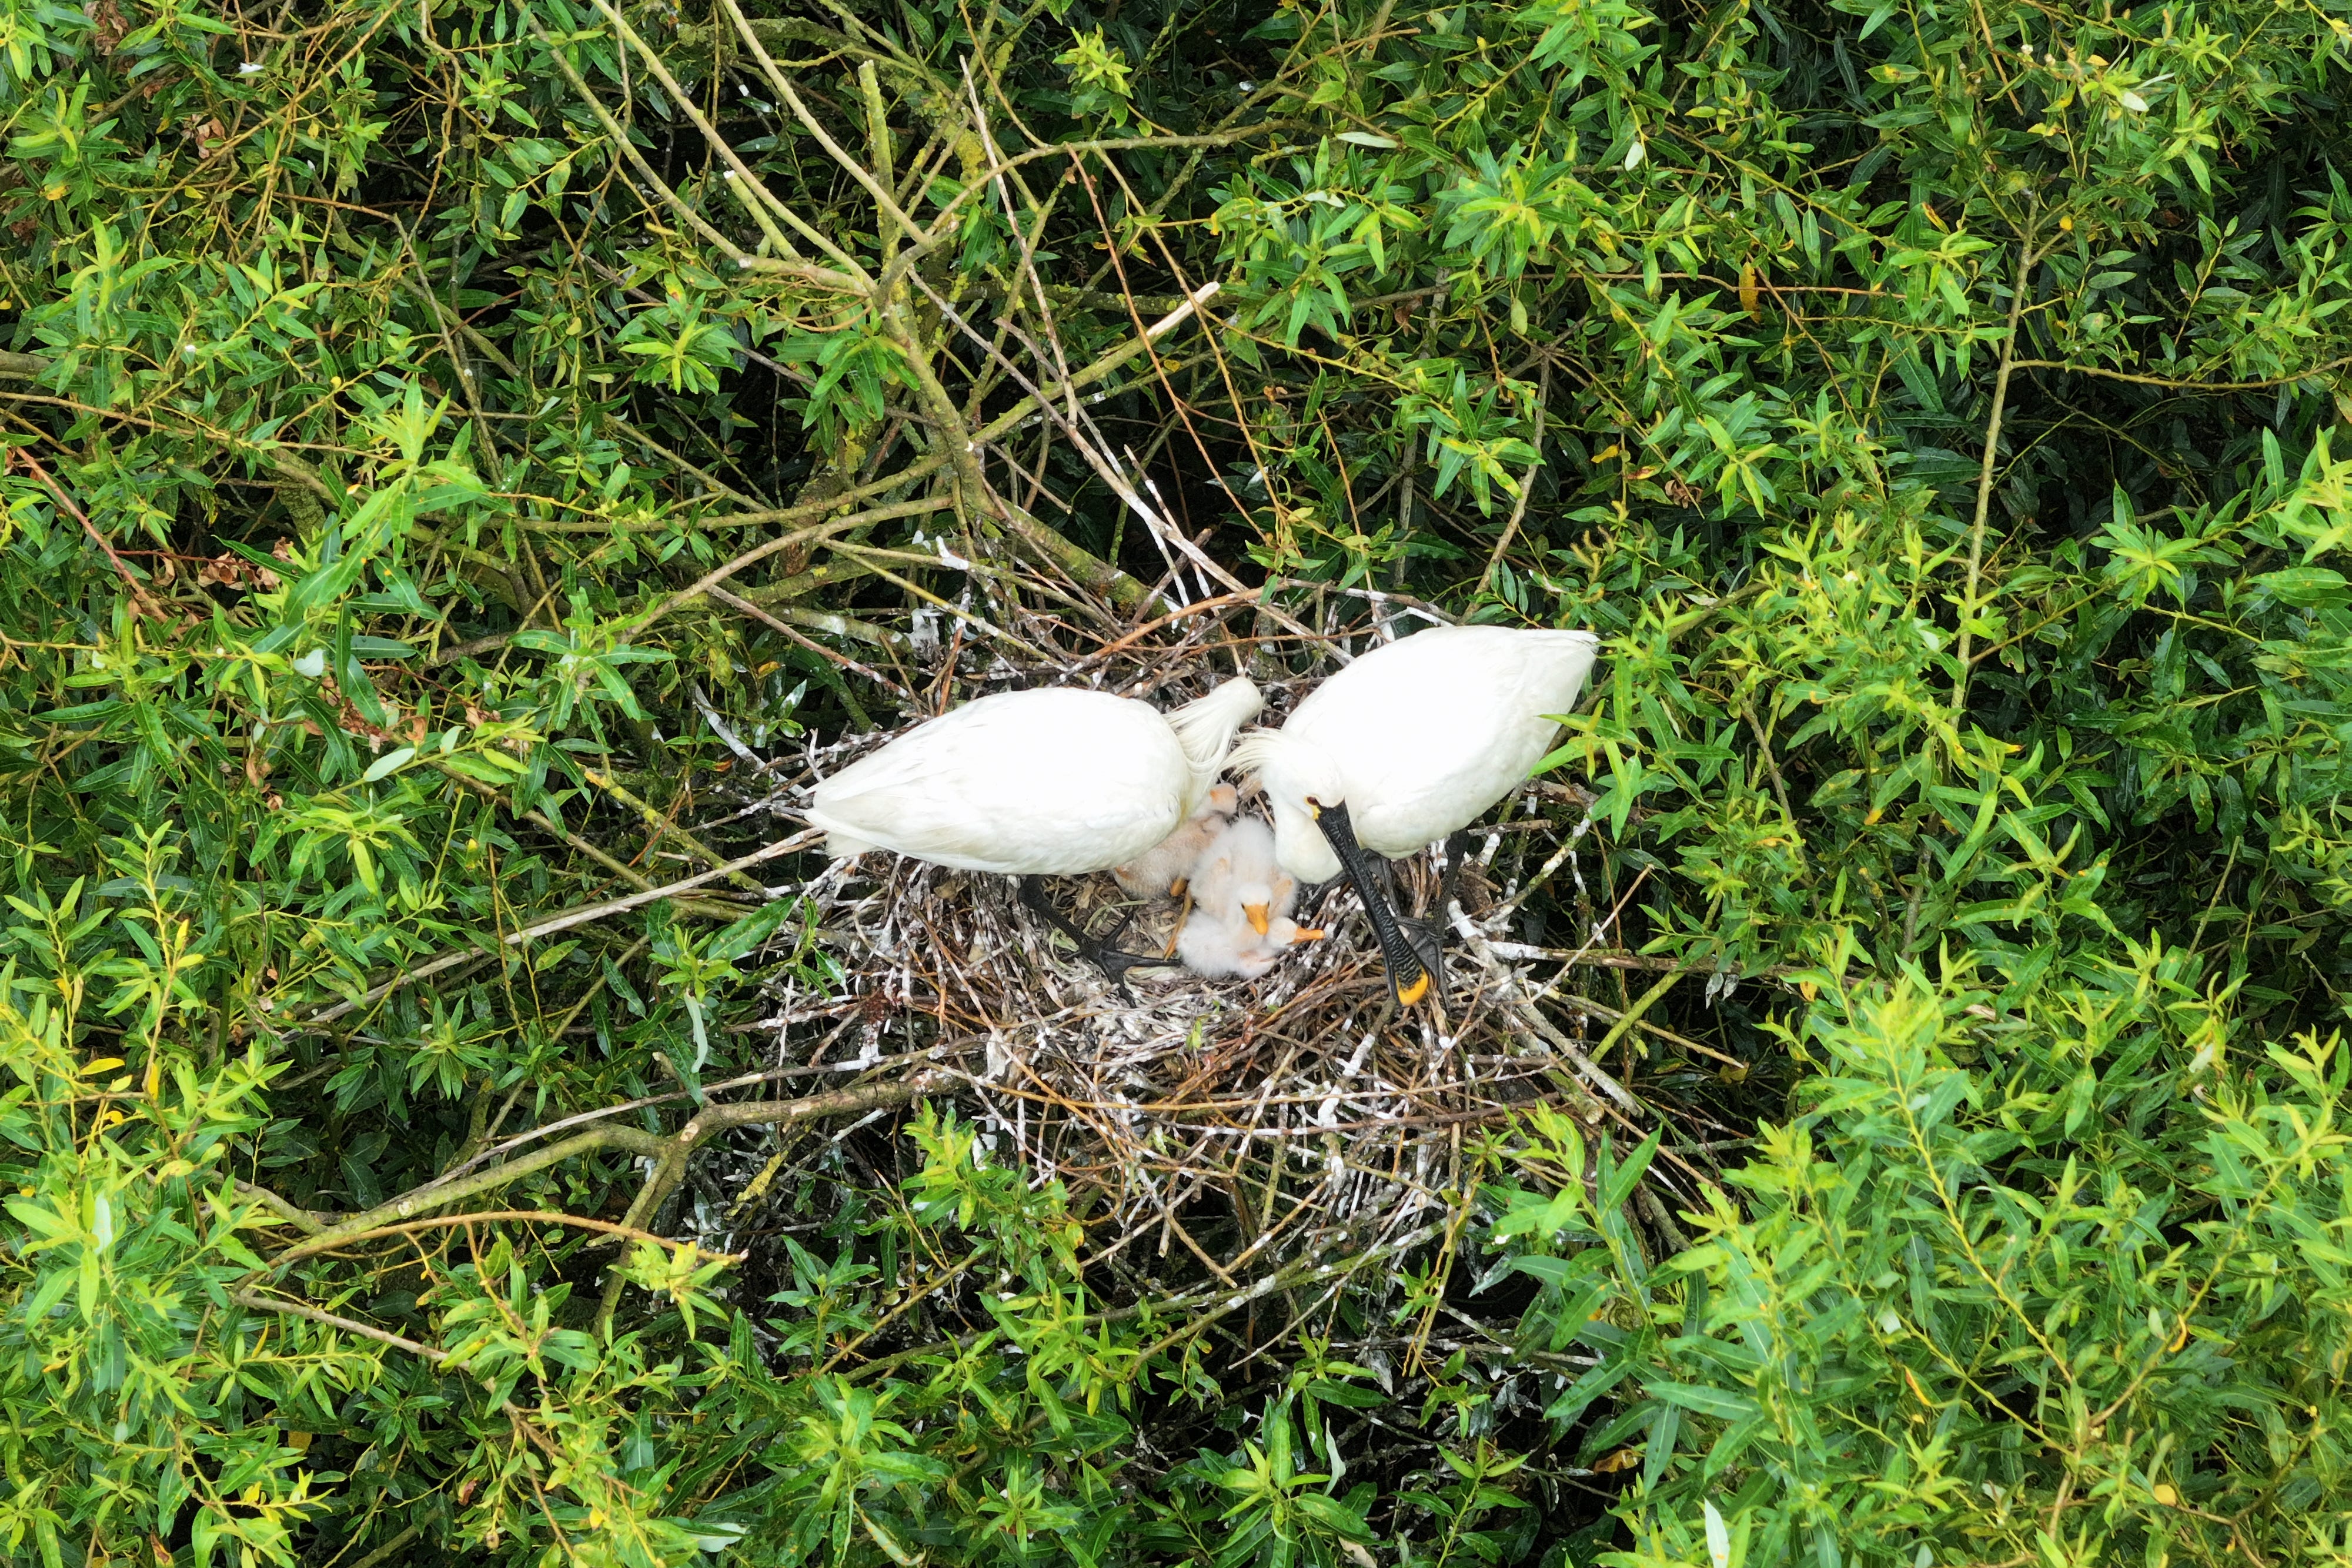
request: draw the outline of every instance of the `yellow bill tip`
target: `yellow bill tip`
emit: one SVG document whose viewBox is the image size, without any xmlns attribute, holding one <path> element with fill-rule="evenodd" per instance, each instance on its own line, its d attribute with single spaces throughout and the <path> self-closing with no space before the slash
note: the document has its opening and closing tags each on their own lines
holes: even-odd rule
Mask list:
<svg viewBox="0 0 2352 1568">
<path fill-rule="evenodd" d="M 1252 928 L 1260 936 L 1267 935 L 1270 923 L 1267 905 L 1261 904 L 1244 905 L 1244 912 Z"/>
<path fill-rule="evenodd" d="M 1409 1007 L 1418 1004 L 1430 991 L 1432 976 L 1424 969 L 1410 983 L 1398 988 L 1398 999 L 1401 1005 Z"/>
</svg>

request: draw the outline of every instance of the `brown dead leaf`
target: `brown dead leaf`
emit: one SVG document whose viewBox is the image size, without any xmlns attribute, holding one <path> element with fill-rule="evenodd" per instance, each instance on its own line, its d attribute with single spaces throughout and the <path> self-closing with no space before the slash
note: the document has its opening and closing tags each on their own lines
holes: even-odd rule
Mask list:
<svg viewBox="0 0 2352 1568">
<path fill-rule="evenodd" d="M 114 0 L 98 0 L 87 10 L 91 27 L 91 39 L 100 54 L 110 56 L 129 31 L 129 26 Z"/>
<path fill-rule="evenodd" d="M 203 562 L 196 574 L 196 581 L 203 586 L 221 586 L 237 590 L 252 589 L 275 590 L 282 580 L 277 573 L 232 553 L 225 553 Z"/>
<path fill-rule="evenodd" d="M 1643 1453 L 1643 1446 L 1635 1446 L 1618 1449 L 1594 1462 L 1592 1469 L 1596 1474 L 1609 1474 L 1628 1469 L 1641 1462 Z"/>
</svg>

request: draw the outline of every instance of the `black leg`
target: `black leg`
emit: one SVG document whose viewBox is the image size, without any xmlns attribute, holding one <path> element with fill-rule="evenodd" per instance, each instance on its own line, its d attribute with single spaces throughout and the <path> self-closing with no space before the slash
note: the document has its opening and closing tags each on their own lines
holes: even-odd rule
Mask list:
<svg viewBox="0 0 2352 1568">
<path fill-rule="evenodd" d="M 1366 852 L 1364 859 L 1377 878 L 1394 923 L 1421 962 L 1424 970 L 1434 978 L 1442 974 L 1443 923 L 1442 898 L 1435 916 L 1414 917 L 1401 913 L 1402 905 L 1396 890 L 1392 862 Z"/>
<path fill-rule="evenodd" d="M 1125 932 L 1138 913 L 1131 908 L 1107 937 L 1098 941 L 1090 937 L 1052 906 L 1043 894 L 1041 880 L 1034 876 L 1019 877 L 1019 901 L 1072 940 L 1081 956 L 1100 967 L 1116 983 L 1131 996 L 1127 981 L 1127 970 L 1138 967 L 1155 967 L 1165 960 L 1128 953 L 1112 946 Z"/>
<path fill-rule="evenodd" d="M 1433 915 L 1442 927 L 1447 920 L 1447 908 L 1456 896 L 1473 839 L 1471 831 L 1465 830 L 1453 834 L 1445 842 L 1446 869 L 1442 878 Z"/>
<path fill-rule="evenodd" d="M 1410 936 L 1395 915 L 1391 900 L 1383 896 L 1381 884 L 1389 879 L 1385 861 L 1375 862 L 1357 842 L 1344 805 L 1324 805 L 1318 810 L 1317 821 L 1356 888 L 1381 944 L 1392 996 L 1400 1007 L 1409 1007 L 1422 1000 L 1435 987 L 1437 971 L 1433 938 L 1425 959 L 1423 946 Z"/>
<path fill-rule="evenodd" d="M 1443 951 L 1449 926 L 1447 911 L 1457 892 L 1472 836 L 1465 830 L 1450 837 L 1444 844 L 1445 866 L 1433 904 L 1425 915 L 1418 919 L 1399 915 L 1397 920 L 1432 975 L 1442 977 Z"/>
</svg>

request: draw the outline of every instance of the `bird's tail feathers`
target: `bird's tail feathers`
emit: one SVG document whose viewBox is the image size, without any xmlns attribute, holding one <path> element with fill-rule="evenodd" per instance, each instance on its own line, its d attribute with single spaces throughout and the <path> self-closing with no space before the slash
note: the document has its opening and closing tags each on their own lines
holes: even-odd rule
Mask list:
<svg viewBox="0 0 2352 1568">
<path fill-rule="evenodd" d="M 1245 676 L 1237 676 L 1165 716 L 1196 775 L 1203 783 L 1213 779 L 1225 764 L 1237 729 L 1264 708 L 1264 696 L 1255 684 Z"/>
</svg>

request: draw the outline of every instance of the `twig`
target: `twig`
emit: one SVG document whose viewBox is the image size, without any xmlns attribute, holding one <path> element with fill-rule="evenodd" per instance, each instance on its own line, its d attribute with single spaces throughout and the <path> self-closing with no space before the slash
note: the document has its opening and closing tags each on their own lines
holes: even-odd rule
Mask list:
<svg viewBox="0 0 2352 1568">
<path fill-rule="evenodd" d="M 380 1568 L 401 1552 L 422 1532 L 423 1527 L 418 1524 L 411 1524 L 376 1550 L 352 1564 L 350 1568 Z"/>
<path fill-rule="evenodd" d="M 232 1186 L 238 1195 L 260 1203 L 287 1222 L 308 1234 L 318 1234 L 341 1217 L 303 1209 L 268 1189 L 241 1179 L 235 1179 Z"/>
<path fill-rule="evenodd" d="M 1668 973 L 1633 1001 L 1609 1029 L 1591 1053 L 1596 1058 L 1601 1058 L 1640 1021 L 1643 1014 L 1670 989 L 1688 970 L 1678 969 Z"/>
<path fill-rule="evenodd" d="M 501 939 L 502 946 L 515 946 L 666 899 L 740 873 L 747 868 L 806 848 L 823 835 L 813 828 L 698 875 L 561 915 L 514 931 Z M 295 1027 L 318 1027 L 380 1000 L 399 988 L 446 971 L 480 955 L 477 950 L 463 949 L 414 968 L 353 998 L 332 1005 L 299 1021 Z"/>
<path fill-rule="evenodd" d="M 595 768 L 582 768 L 581 774 L 591 784 L 622 804 L 635 810 L 655 839 L 667 838 L 684 845 L 707 865 L 717 867 L 743 891 L 764 898 L 766 889 L 756 880 L 738 871 L 730 871 L 721 866 L 721 857 L 692 833 L 604 773 Z"/>
<path fill-rule="evenodd" d="M 448 1360 L 448 1353 L 366 1323 L 300 1303 L 266 1296 L 249 1291 L 235 1290 L 228 1291 L 230 1301 L 252 1310 L 296 1317 L 334 1328 L 407 1352 L 436 1364 Z"/>
<path fill-rule="evenodd" d="M 2015 365 L 2014 352 L 2023 305 L 2036 256 L 2029 241 L 2020 246 L 2020 259 L 1987 427 L 1975 510 L 1970 533 L 1966 588 L 1960 612 L 1953 702 L 1955 724 L 1964 713 L 1972 664 L 1970 653 L 1979 608 L 1979 593 L 1983 551 L 2009 386 Z"/>
<path fill-rule="evenodd" d="M 1523 478 L 1507 528 L 1492 549 L 1479 580 L 1478 592 L 1489 592 L 1496 568 L 1520 528 L 1528 509 L 1537 476 L 1544 465 L 1542 448 L 1550 389 L 1551 360 L 1549 352 L 1540 359 L 1539 389 L 1532 432 L 1535 454 Z"/>
<path fill-rule="evenodd" d="M 712 570 L 688 587 L 679 590 L 644 613 L 631 629 L 632 634 L 639 633 L 679 606 L 709 591 L 757 561 L 796 546 L 824 540 L 837 533 L 882 521 L 928 514 L 952 507 L 951 497 L 933 497 L 879 507 L 803 528 L 762 543 Z"/>
<path fill-rule="evenodd" d="M 2292 374 L 2237 382 L 2210 382 L 2154 376 L 2057 361 L 2031 360 L 2016 361 L 2007 365 L 2009 370 L 2050 370 L 2189 392 L 2231 392 L 2271 390 L 2305 381 L 2352 365 L 2352 356 L 2347 356 L 2312 366 Z"/>
<path fill-rule="evenodd" d="M 272 1260 L 272 1270 L 301 1258 L 362 1241 L 436 1228 L 478 1223 L 516 1222 L 551 1224 L 591 1230 L 623 1239 L 635 1239 L 674 1249 L 690 1246 L 622 1224 L 549 1210 L 495 1210 L 433 1217 L 360 1228 L 349 1222 L 289 1248 Z M 703 1255 L 713 1260 L 739 1261 L 740 1256 L 709 1252 Z"/>
<path fill-rule="evenodd" d="M 29 473 L 78 523 L 110 560 L 143 612 L 161 620 L 166 614 L 150 595 L 142 580 L 85 513 L 27 450 L 18 447 L 9 449 L 13 460 L 22 464 Z"/>
<path fill-rule="evenodd" d="M 796 630 L 773 612 L 714 585 L 706 590 L 713 599 L 764 624 L 799 646 L 810 650 L 911 701 L 913 696 L 900 683 L 835 650 L 825 648 Z"/>
</svg>

